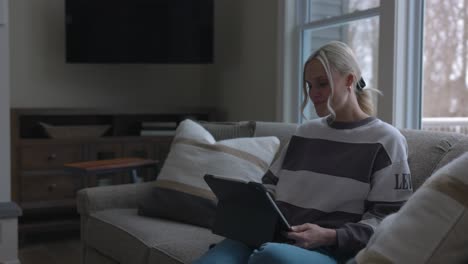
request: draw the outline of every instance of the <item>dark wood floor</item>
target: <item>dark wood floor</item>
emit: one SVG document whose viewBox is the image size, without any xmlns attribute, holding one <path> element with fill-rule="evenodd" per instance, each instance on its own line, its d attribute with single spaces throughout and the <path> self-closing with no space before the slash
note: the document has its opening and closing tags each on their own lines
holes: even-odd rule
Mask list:
<svg viewBox="0 0 468 264">
<path fill-rule="evenodd" d="M 63 238 L 54 238 L 34 239 L 34 241 L 26 242 L 20 244 L 19 253 L 19 259 L 22 264 L 80 264 L 81 251 L 79 237 L 65 237 Z"/>
</svg>

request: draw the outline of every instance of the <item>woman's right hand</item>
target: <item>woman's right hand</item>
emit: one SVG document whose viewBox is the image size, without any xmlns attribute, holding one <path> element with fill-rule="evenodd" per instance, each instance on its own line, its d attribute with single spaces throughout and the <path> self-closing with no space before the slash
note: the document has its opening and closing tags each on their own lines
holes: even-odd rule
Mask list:
<svg viewBox="0 0 468 264">
<path fill-rule="evenodd" d="M 296 242 L 291 244 L 299 247 L 307 249 L 311 249 L 323 246 L 328 246 L 336 244 L 336 230 L 321 227 L 315 224 L 307 223 L 297 226 L 293 226 L 291 232 L 287 232 L 286 235 L 287 238 Z"/>
</svg>

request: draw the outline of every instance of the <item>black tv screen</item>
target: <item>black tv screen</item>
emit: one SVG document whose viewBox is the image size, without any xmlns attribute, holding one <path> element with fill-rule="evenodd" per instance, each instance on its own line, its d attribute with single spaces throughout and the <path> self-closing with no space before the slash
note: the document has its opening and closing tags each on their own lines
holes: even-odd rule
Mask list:
<svg viewBox="0 0 468 264">
<path fill-rule="evenodd" d="M 214 0 L 66 0 L 65 6 L 66 12 L 66 61 L 72 63 L 172 63 L 176 64 L 195 63 L 213 63 Z"/>
</svg>

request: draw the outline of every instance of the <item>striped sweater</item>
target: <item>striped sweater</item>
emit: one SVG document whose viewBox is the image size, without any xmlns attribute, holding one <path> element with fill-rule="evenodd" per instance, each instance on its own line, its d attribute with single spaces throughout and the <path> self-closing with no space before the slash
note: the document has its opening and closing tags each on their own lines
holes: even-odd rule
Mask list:
<svg viewBox="0 0 468 264">
<path fill-rule="evenodd" d="M 337 244 L 334 248 L 336 255 L 345 256 L 352 255 L 364 247 L 380 221 L 383 217 L 398 210 L 412 193 L 411 178 L 407 158 L 407 147 L 406 140 L 396 128 L 374 117 L 370 117 L 357 122 L 328 122 L 327 118 L 316 119 L 301 125 L 263 179 L 263 183 L 274 192 L 279 207 L 292 225 L 307 223 L 313 223 L 323 227 L 337 229 Z"/>
</svg>

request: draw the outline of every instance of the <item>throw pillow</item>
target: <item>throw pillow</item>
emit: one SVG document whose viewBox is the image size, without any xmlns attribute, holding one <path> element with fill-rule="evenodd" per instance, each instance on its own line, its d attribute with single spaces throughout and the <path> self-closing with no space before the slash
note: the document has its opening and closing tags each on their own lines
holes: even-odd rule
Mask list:
<svg viewBox="0 0 468 264">
<path fill-rule="evenodd" d="M 215 196 L 203 179 L 205 174 L 209 174 L 251 181 L 260 182 L 270 165 L 279 147 L 279 140 L 275 137 L 238 138 L 220 141 L 216 141 L 211 134 L 200 125 L 190 120 L 184 120 L 178 127 L 170 151 L 152 190 L 150 197 L 146 197 L 140 202 L 139 213 L 148 216 L 161 217 L 206 227 L 210 227 L 214 221 L 216 204 Z"/>
<path fill-rule="evenodd" d="M 357 263 L 468 263 L 468 237 L 465 232 L 468 228 L 468 152 L 452 162 L 440 169 L 423 184 L 397 213 L 391 215 L 384 219 L 370 240 L 366 248 L 359 253 L 356 258 Z"/>
<path fill-rule="evenodd" d="M 200 125 L 208 131 L 217 141 L 222 140 L 235 138 L 248 137 L 253 137 L 255 133 L 255 121 L 228 122 L 212 122 L 198 121 Z"/>
</svg>

